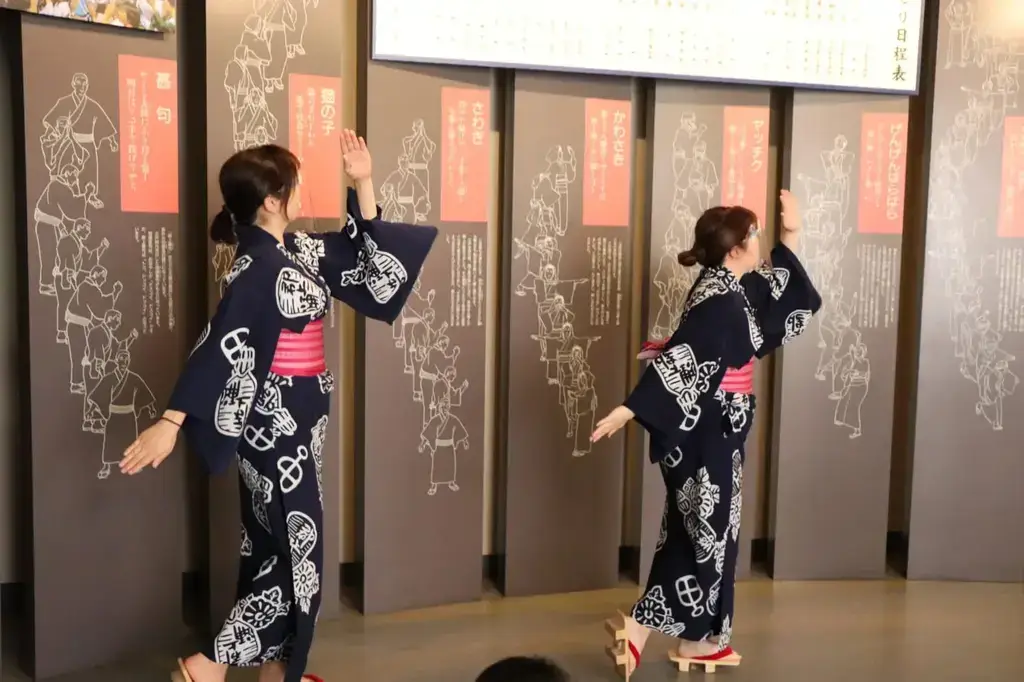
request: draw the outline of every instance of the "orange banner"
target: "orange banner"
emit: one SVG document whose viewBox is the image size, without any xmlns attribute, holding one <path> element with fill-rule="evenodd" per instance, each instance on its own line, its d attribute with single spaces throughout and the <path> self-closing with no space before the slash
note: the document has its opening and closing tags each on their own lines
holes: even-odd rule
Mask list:
<svg viewBox="0 0 1024 682">
<path fill-rule="evenodd" d="M 444 87 L 441 94 L 443 136 L 441 154 L 441 222 L 486 223 L 488 218 L 488 200 L 490 189 L 490 127 L 491 123 L 490 100 L 491 94 L 489 89 Z"/>
<path fill-rule="evenodd" d="M 177 65 L 174 60 L 152 58 L 129 55 L 118 55 L 120 143 L 121 212 L 177 214 L 179 210 L 178 195 L 178 130 Z"/>
<path fill-rule="evenodd" d="M 997 233 L 998 237 L 1015 238 L 1024 238 L 1024 116 L 1006 117 L 1004 124 L 1004 132 L 1001 182 Z"/>
<path fill-rule="evenodd" d="M 605 226 L 628 227 L 630 222 L 631 144 L 632 130 L 631 123 L 632 103 L 627 101 L 588 98 L 585 102 L 586 135 L 584 161 L 583 212 L 583 225 L 599 227 Z"/>
<path fill-rule="evenodd" d="M 343 216 L 342 199 L 342 163 L 340 145 L 341 79 L 336 77 L 291 73 L 288 82 L 289 105 L 289 148 L 301 160 L 300 193 L 302 205 L 299 217 L 333 219 Z"/>
<path fill-rule="evenodd" d="M 908 113 L 880 112 L 862 114 L 860 178 L 856 192 L 858 204 L 858 232 L 864 234 L 881 234 L 902 235 L 905 207 Z"/>
<path fill-rule="evenodd" d="M 722 182 L 722 205 L 742 205 L 755 213 L 761 225 L 765 224 L 767 209 L 770 107 L 726 106 L 723 112 L 723 152 L 721 181 Z"/>
</svg>

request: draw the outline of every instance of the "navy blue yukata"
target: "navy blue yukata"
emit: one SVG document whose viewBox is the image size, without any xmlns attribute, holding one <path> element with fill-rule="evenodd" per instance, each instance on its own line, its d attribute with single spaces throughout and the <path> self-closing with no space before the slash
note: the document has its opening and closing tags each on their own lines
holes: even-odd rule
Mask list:
<svg viewBox="0 0 1024 682">
<path fill-rule="evenodd" d="M 328 370 L 289 377 L 279 344 L 315 344 L 333 296 L 366 317 L 390 323 L 399 315 L 438 233 L 435 228 L 362 219 L 354 191 L 349 190 L 347 223 L 339 233 L 288 234 L 284 244 L 256 226 L 238 225 L 238 247 L 221 302 L 195 346 L 167 407 L 187 414 L 183 428 L 191 448 L 200 455 L 211 474 L 224 473 L 237 458 L 241 496 L 241 554 L 236 603 L 205 655 L 215 661 L 233 666 L 255 666 L 274 661 L 287 661 L 286 682 L 301 682 L 320 605 L 323 560 L 322 463 L 333 377 Z"/>
<path fill-rule="evenodd" d="M 752 392 L 734 392 L 723 380 L 728 370 L 739 370 L 803 333 L 823 302 L 797 257 L 781 243 L 772 250 L 771 260 L 739 279 L 724 267 L 705 268 L 689 292 L 677 330 L 647 369 L 624 404 L 634 412 L 636 421 L 650 434 L 652 462 L 658 462 L 668 491 L 660 533 L 644 594 L 630 613 L 639 624 L 673 637 L 693 641 L 714 640 L 722 651 L 731 639 L 735 579 L 741 511 L 744 444 L 753 421 L 755 402 Z"/>
</svg>

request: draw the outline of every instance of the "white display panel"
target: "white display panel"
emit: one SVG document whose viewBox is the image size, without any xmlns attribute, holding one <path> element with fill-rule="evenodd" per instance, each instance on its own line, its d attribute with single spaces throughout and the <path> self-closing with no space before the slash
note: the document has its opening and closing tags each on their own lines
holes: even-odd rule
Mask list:
<svg viewBox="0 0 1024 682">
<path fill-rule="evenodd" d="M 507 67 L 537 70 L 602 73 L 669 78 L 791 85 L 796 87 L 916 93 L 918 86 L 924 0 L 373 0 L 373 58 L 377 60 Z"/>
</svg>

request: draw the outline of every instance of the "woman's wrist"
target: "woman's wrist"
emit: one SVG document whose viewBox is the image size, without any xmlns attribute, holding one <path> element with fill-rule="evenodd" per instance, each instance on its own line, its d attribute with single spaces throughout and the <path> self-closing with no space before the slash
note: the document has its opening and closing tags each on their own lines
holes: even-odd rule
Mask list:
<svg viewBox="0 0 1024 682">
<path fill-rule="evenodd" d="M 161 415 L 160 420 L 171 424 L 180 429 L 183 425 L 187 415 L 185 413 L 173 410 L 167 410 Z"/>
</svg>

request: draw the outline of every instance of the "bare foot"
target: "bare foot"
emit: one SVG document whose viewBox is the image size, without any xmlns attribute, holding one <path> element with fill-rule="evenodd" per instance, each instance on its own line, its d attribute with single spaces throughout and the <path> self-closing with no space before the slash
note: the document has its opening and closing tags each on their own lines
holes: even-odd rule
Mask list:
<svg viewBox="0 0 1024 682">
<path fill-rule="evenodd" d="M 709 641 L 715 643 L 716 647 L 723 649 L 727 647 L 732 647 L 728 644 L 724 646 L 720 646 L 719 642 L 721 637 L 717 635 L 708 638 Z M 739 658 L 743 658 L 740 654 L 733 649 L 733 655 Z"/>
<path fill-rule="evenodd" d="M 719 651 L 719 646 L 717 642 L 709 640 L 699 641 L 679 640 L 678 653 L 680 657 L 689 659 L 713 655 Z"/>
<path fill-rule="evenodd" d="M 193 682 L 225 682 L 228 666 L 214 662 L 201 653 L 198 653 L 184 659 L 184 664 Z"/>
</svg>

